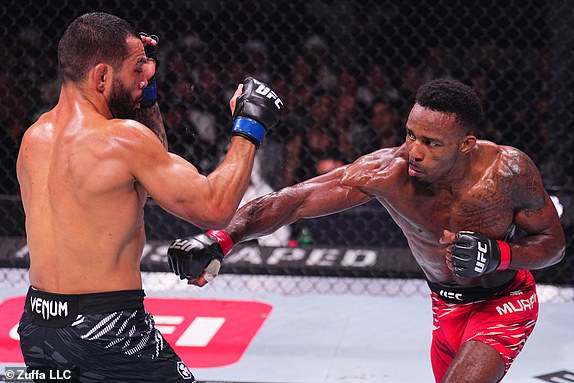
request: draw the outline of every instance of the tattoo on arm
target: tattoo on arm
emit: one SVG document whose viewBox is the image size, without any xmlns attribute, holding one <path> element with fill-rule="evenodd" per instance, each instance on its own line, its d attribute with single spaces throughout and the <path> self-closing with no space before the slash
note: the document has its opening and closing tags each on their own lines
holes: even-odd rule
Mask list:
<svg viewBox="0 0 574 383">
<path fill-rule="evenodd" d="M 541 216 L 543 215 L 543 210 L 541 209 L 526 209 L 525 208 L 524 213 L 527 216 L 525 217 L 531 218 Z"/>
<path fill-rule="evenodd" d="M 525 212 L 532 217 L 540 214 L 544 205 L 544 188 L 541 180 L 539 176 L 533 176 L 538 174 L 538 171 L 532 163 L 528 162 L 524 174 L 519 179 L 519 185 L 517 196 L 521 197 L 521 201 L 525 206 Z"/>
<path fill-rule="evenodd" d="M 168 143 L 162 116 L 159 107 L 160 106 L 156 103 L 150 107 L 144 108 L 138 108 L 136 115 L 136 120 L 140 122 L 150 128 L 157 136 L 164 147 L 168 150 Z"/>
</svg>

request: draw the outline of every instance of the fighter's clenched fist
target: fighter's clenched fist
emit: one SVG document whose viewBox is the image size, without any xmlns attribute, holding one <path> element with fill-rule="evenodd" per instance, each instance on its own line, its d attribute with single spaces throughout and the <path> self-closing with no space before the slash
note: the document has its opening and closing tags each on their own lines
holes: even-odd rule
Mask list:
<svg viewBox="0 0 574 383">
<path fill-rule="evenodd" d="M 279 123 L 283 107 L 283 102 L 276 93 L 268 86 L 264 83 L 251 77 L 247 77 L 243 83 L 243 87 L 241 96 L 237 98 L 236 105 L 233 117 L 234 118 L 232 134 L 246 138 L 257 146 L 261 144 L 266 132 L 274 127 Z"/>
<path fill-rule="evenodd" d="M 173 241 L 168 250 L 168 260 L 171 270 L 182 279 L 188 279 L 190 284 L 202 286 L 213 279 L 218 274 L 223 257 L 230 251 L 233 245 L 233 241 L 229 235 L 223 231 L 209 231 L 204 234 L 196 235 L 187 239 L 177 239 Z"/>
<path fill-rule="evenodd" d="M 453 269 L 455 274 L 462 277 L 475 277 L 497 270 L 503 270 L 507 268 L 510 262 L 511 256 L 511 252 L 508 243 L 491 239 L 479 233 L 468 231 L 457 231 L 455 241 L 451 248 Z"/>
</svg>

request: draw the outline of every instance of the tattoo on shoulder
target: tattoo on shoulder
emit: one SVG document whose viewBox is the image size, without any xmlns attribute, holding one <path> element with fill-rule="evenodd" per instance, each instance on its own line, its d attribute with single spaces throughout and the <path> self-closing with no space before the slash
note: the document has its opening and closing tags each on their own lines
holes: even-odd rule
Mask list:
<svg viewBox="0 0 574 383">
<path fill-rule="evenodd" d="M 149 107 L 138 109 L 136 116 L 136 120 L 140 122 L 145 125 L 153 131 L 159 139 L 163 146 L 167 149 L 168 147 L 167 137 L 165 131 L 163 120 L 159 107 L 157 103 Z"/>
<path fill-rule="evenodd" d="M 541 209 L 544 203 L 544 187 L 536 165 L 533 163 L 531 159 L 523 155 L 516 158 L 516 162 L 518 170 L 516 172 L 516 181 L 513 190 L 516 191 L 517 202 L 522 204 L 528 206 L 527 210 L 529 215 L 534 216 L 541 213 Z"/>
</svg>

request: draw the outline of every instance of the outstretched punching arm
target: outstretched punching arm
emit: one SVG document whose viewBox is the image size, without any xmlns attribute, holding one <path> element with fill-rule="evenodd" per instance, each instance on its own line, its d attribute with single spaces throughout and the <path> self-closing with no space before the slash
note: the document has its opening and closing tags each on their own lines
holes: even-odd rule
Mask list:
<svg viewBox="0 0 574 383">
<path fill-rule="evenodd" d="M 225 230 L 235 243 L 269 234 L 284 226 L 301 219 L 319 217 L 339 212 L 366 202 L 370 200 L 369 196 L 363 193 L 358 189 L 342 185 L 341 180 L 345 170 L 344 166 L 326 174 L 280 190 L 254 200 L 244 206 L 237 212 L 232 221 Z"/>
<path fill-rule="evenodd" d="M 188 279 L 189 283 L 201 286 L 208 282 L 217 274 L 222 259 L 231 249 L 235 243 L 269 234 L 281 227 L 303 218 L 309 218 L 322 216 L 338 212 L 366 202 L 372 197 L 353 187 L 343 185 L 341 181 L 345 171 L 344 167 L 296 185 L 291 186 L 258 198 L 244 205 L 236 214 L 229 225 L 223 230 L 211 231 L 186 239 L 179 239 L 173 242 L 168 251 L 169 264 L 172 270 L 183 279 Z"/>
<path fill-rule="evenodd" d="M 251 239 L 272 233 L 280 227 L 294 222 L 300 219 L 318 217 L 333 214 L 367 202 L 375 195 L 381 197 L 387 194 L 389 189 L 394 189 L 395 182 L 405 168 L 397 164 L 404 162 L 404 146 L 392 148 L 385 148 L 360 157 L 351 164 L 338 168 L 326 174 L 308 180 L 256 199 L 242 207 L 225 230 L 235 242 Z"/>
</svg>

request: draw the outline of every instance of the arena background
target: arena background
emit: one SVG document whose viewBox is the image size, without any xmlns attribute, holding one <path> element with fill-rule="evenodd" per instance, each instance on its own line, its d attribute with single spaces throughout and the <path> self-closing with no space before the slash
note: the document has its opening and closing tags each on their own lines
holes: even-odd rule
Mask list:
<svg viewBox="0 0 574 383">
<path fill-rule="evenodd" d="M 471 85 L 483 100 L 486 118 L 478 136 L 522 149 L 535 160 L 559 211 L 567 239 L 567 255 L 558 265 L 534 272 L 547 302 L 571 302 L 574 277 L 573 253 L 574 139 L 571 130 L 573 125 L 574 11 L 567 0 L 453 1 L 348 1 L 338 0 L 244 1 L 177 0 L 171 1 L 60 1 L 3 0 L 0 6 L 0 59 L 0 140 L 0 285 L 12 292 L 26 291 L 28 258 L 25 244 L 24 219 L 15 172 L 15 162 L 22 133 L 41 114 L 57 102 L 59 88 L 56 51 L 58 39 L 72 18 L 89 11 L 106 11 L 128 19 L 140 30 L 160 36 L 159 97 L 171 150 L 184 156 L 206 174 L 217 165 L 229 144 L 231 120 L 227 103 L 238 83 L 248 74 L 271 83 L 286 102 L 285 121 L 269 134 L 259 151 L 248 199 L 313 176 L 333 166 L 346 163 L 379 147 L 396 145 L 403 140 L 405 119 L 418 85 L 433 78 L 451 76 Z M 419 297 L 429 294 L 421 273 L 409 254 L 404 237 L 381 206 L 371 203 L 339 214 L 298 223 L 260 241 L 243 245 L 229 256 L 218 279 L 195 295 L 233 294 L 244 291 L 285 295 L 318 294 Z M 146 206 L 148 244 L 143 255 L 144 287 L 149 291 L 189 289 L 166 271 L 165 248 L 173 239 L 199 232 L 198 228 L 166 214 L 151 199 Z"/>
</svg>

